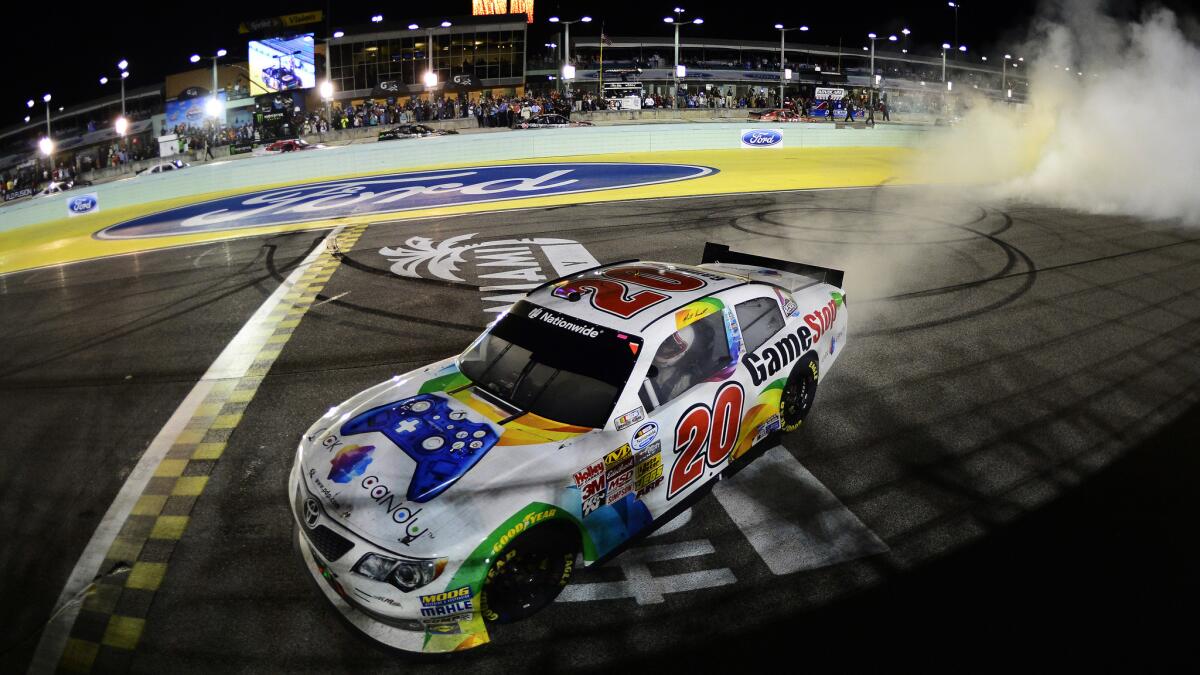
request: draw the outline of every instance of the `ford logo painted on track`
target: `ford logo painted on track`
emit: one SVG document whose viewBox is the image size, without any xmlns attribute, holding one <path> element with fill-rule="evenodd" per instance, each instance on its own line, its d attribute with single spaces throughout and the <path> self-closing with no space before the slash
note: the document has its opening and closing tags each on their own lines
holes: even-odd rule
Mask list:
<svg viewBox="0 0 1200 675">
<path fill-rule="evenodd" d="M 783 135 L 779 130 L 767 129 L 750 129 L 748 130 L 743 130 L 741 137 L 741 145 L 744 147 L 782 147 Z"/>
<path fill-rule="evenodd" d="M 113 239 L 156 237 L 298 223 L 342 217 L 381 214 L 440 207 L 626 188 L 694 179 L 718 173 L 716 168 L 689 165 L 622 163 L 557 163 L 509 165 L 410 172 L 305 184 L 243 194 L 180 207 L 118 223 L 96 233 L 96 238 Z"/>
<path fill-rule="evenodd" d="M 68 200 L 68 209 L 71 214 L 78 215 L 88 213 L 96 209 L 98 202 L 96 197 L 91 194 L 86 194 L 73 197 Z"/>
</svg>

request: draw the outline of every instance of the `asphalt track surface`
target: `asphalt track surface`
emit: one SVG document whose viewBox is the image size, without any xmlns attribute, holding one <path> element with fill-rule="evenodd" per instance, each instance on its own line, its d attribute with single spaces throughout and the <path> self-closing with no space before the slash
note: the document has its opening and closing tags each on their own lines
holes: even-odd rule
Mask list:
<svg viewBox="0 0 1200 675">
<path fill-rule="evenodd" d="M 95 668 L 146 673 L 212 672 L 511 671 L 711 666 L 723 660 L 850 668 L 906 664 L 980 670 L 1086 663 L 1138 671 L 1197 661 L 1191 633 L 1200 580 L 1194 522 L 1200 429 L 1200 230 L 1014 204 L 984 204 L 948 191 L 880 187 L 590 205 L 372 224 L 341 261 L 243 412 L 173 554 L 132 657 Z M 297 557 L 285 486 L 297 438 L 327 407 L 376 382 L 461 350 L 491 318 L 496 271 L 551 275 L 552 263 L 535 243 L 523 266 L 482 268 L 468 252 L 452 283 L 419 266 L 420 280 L 393 273 L 394 249 L 419 236 L 437 242 L 464 235 L 459 244 L 534 238 L 570 239 L 602 262 L 636 258 L 695 263 L 706 240 L 744 251 L 846 267 L 851 330 L 844 357 L 822 379 L 811 421 L 664 529 L 603 568 L 581 570 L 560 601 L 532 619 L 494 632 L 492 644 L 463 654 L 418 659 L 382 648 L 357 635 L 326 602 Z M 325 233 L 299 232 L 117 257 L 0 277 L 0 400 L 9 429 L 0 457 L 0 604 L 5 615 L 0 670 L 22 672 L 75 560 L 147 444 L 235 332 Z M 784 540 L 785 557 L 763 541 Z"/>
</svg>

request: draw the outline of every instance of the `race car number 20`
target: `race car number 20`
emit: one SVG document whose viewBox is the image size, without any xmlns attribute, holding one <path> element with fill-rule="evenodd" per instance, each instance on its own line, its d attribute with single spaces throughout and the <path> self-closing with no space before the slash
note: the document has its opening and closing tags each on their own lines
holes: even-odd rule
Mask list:
<svg viewBox="0 0 1200 675">
<path fill-rule="evenodd" d="M 669 292 L 686 292 L 703 288 L 707 283 L 698 277 L 675 270 L 665 270 L 642 266 L 615 267 L 603 272 L 602 277 L 581 279 L 570 283 L 570 288 L 582 292 L 590 292 L 592 306 L 601 311 L 627 319 L 654 305 L 666 300 Z M 650 290 L 631 291 L 630 285 L 640 286 Z"/>
<path fill-rule="evenodd" d="M 711 407 L 704 403 L 693 404 L 680 418 L 675 429 L 676 457 L 669 477 L 667 499 L 671 499 L 703 477 L 706 467 L 716 467 L 727 460 L 739 437 L 744 398 L 744 391 L 738 382 L 728 382 L 719 389 Z"/>
</svg>

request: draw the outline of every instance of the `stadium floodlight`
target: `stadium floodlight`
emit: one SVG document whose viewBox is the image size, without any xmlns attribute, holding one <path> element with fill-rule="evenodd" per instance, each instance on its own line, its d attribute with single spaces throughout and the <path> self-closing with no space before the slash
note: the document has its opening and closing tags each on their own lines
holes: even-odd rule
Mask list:
<svg viewBox="0 0 1200 675">
<path fill-rule="evenodd" d="M 223 49 L 219 49 L 216 53 L 217 58 L 218 57 L 223 57 L 227 55 L 227 50 Z"/>
<path fill-rule="evenodd" d="M 374 23 L 379 23 L 383 21 L 383 15 L 379 14 L 378 14 L 371 16 L 371 21 Z"/>
<path fill-rule="evenodd" d="M 35 104 L 34 100 L 31 99 L 27 101 L 27 107 L 32 108 Z"/>
<path fill-rule="evenodd" d="M 121 116 L 116 119 L 115 126 L 116 133 L 120 136 L 125 136 L 128 130 L 128 120 L 123 116 Z"/>
<path fill-rule="evenodd" d="M 687 73 L 687 69 L 685 65 L 679 63 L 676 67 L 676 76 L 679 78 L 685 78 Z"/>
<path fill-rule="evenodd" d="M 903 28 L 901 32 L 903 35 L 907 36 L 911 34 L 911 31 L 907 28 Z"/>
<path fill-rule="evenodd" d="M 548 21 L 552 23 L 557 23 L 560 21 L 560 17 L 556 16 L 553 16 L 549 17 Z"/>
<path fill-rule="evenodd" d="M 105 76 L 101 76 L 98 82 L 102 85 L 106 85 L 108 82 L 108 78 Z"/>
<path fill-rule="evenodd" d="M 987 57 L 985 56 L 981 56 L 981 61 L 987 62 Z"/>
<path fill-rule="evenodd" d="M 205 104 L 205 111 L 208 116 L 213 117 L 218 117 L 224 113 L 225 107 L 218 98 L 215 96 L 208 98 Z"/>
<path fill-rule="evenodd" d="M 43 102 L 48 104 L 52 99 L 52 95 L 48 93 L 43 96 Z"/>
<path fill-rule="evenodd" d="M 896 42 L 899 38 L 895 35 L 889 35 L 888 40 L 892 42 Z"/>
<path fill-rule="evenodd" d="M 122 71 L 121 76 L 122 80 L 127 79 L 129 76 L 129 71 Z"/>
<path fill-rule="evenodd" d="M 452 23 L 447 20 L 445 20 L 440 23 L 441 27 L 446 28 L 451 27 Z"/>
<path fill-rule="evenodd" d="M 127 70 L 128 68 L 128 61 L 123 59 L 119 61 L 117 65 L 119 70 Z"/>
<path fill-rule="evenodd" d="M 701 18 L 696 18 L 691 22 L 697 25 L 703 24 L 704 20 Z"/>
<path fill-rule="evenodd" d="M 575 72 L 576 70 L 574 66 L 569 64 L 565 64 L 562 69 L 562 78 L 565 80 L 571 80 L 575 78 Z"/>
<path fill-rule="evenodd" d="M 31 119 L 31 117 L 27 115 L 24 119 L 25 123 L 29 123 Z"/>
<path fill-rule="evenodd" d="M 868 33 L 868 37 L 873 40 L 877 38 L 877 37 L 876 33 L 872 32 L 870 33 Z"/>
<path fill-rule="evenodd" d="M 807 32 L 810 28 L 806 25 L 801 25 L 798 29 L 803 32 Z"/>
<path fill-rule="evenodd" d="M 670 17 L 666 17 L 662 20 L 666 23 L 670 24 L 674 23 L 674 18 Z"/>
<path fill-rule="evenodd" d="M 38 145 L 39 149 L 44 156 L 49 156 L 53 153 L 55 143 L 48 137 L 43 137 L 39 140 Z"/>
<path fill-rule="evenodd" d="M 344 31 L 338 30 L 334 32 L 332 37 L 336 39 L 336 38 L 340 38 L 344 36 L 345 35 Z"/>
<path fill-rule="evenodd" d="M 198 63 L 201 57 L 197 54 L 194 54 L 190 56 L 189 61 L 192 63 Z"/>
<path fill-rule="evenodd" d="M 942 49 L 945 50 L 952 48 L 950 47 L 952 46 L 948 43 L 943 43 L 942 45 Z"/>
<path fill-rule="evenodd" d="M 438 76 L 436 72 L 431 71 L 427 71 L 423 76 L 423 81 L 425 86 L 429 88 L 435 88 L 438 84 Z"/>
<path fill-rule="evenodd" d="M 790 68 L 785 68 L 785 79 L 787 80 L 791 80 L 793 76 L 793 70 Z"/>
<path fill-rule="evenodd" d="M 334 89 L 333 82 L 326 80 L 319 85 L 319 91 L 321 98 L 327 101 L 333 99 Z"/>
<path fill-rule="evenodd" d="M 964 45 L 960 45 L 958 48 L 959 51 L 964 53 L 967 51 L 967 47 Z"/>
<path fill-rule="evenodd" d="M 415 23 L 412 23 L 408 25 L 408 29 L 411 30 L 417 30 L 419 29 L 419 25 Z"/>
<path fill-rule="evenodd" d="M 580 22 L 588 23 L 592 21 L 592 17 L 586 15 L 580 18 Z"/>
<path fill-rule="evenodd" d="M 779 23 L 775 23 L 774 28 L 778 30 L 782 30 L 784 28 L 783 24 Z"/>
</svg>

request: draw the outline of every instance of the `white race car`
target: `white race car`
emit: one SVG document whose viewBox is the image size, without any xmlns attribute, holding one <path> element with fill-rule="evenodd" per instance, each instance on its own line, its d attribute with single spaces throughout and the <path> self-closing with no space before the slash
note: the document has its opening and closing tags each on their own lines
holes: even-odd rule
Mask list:
<svg viewBox="0 0 1200 675">
<path fill-rule="evenodd" d="M 543 285 L 515 304 L 461 354 L 379 384 L 330 409 L 302 438 L 288 482 L 301 552 L 324 595 L 360 630 L 385 644 L 408 651 L 443 652 L 472 648 L 488 641 L 488 623 L 523 619 L 552 602 L 570 579 L 574 565 L 604 561 L 680 512 L 722 473 L 752 459 L 774 432 L 798 429 L 813 404 L 819 376 L 830 368 L 846 344 L 847 316 L 841 271 L 730 252 L 728 247 L 708 243 L 701 266 L 631 261 L 598 266 Z"/>
</svg>

